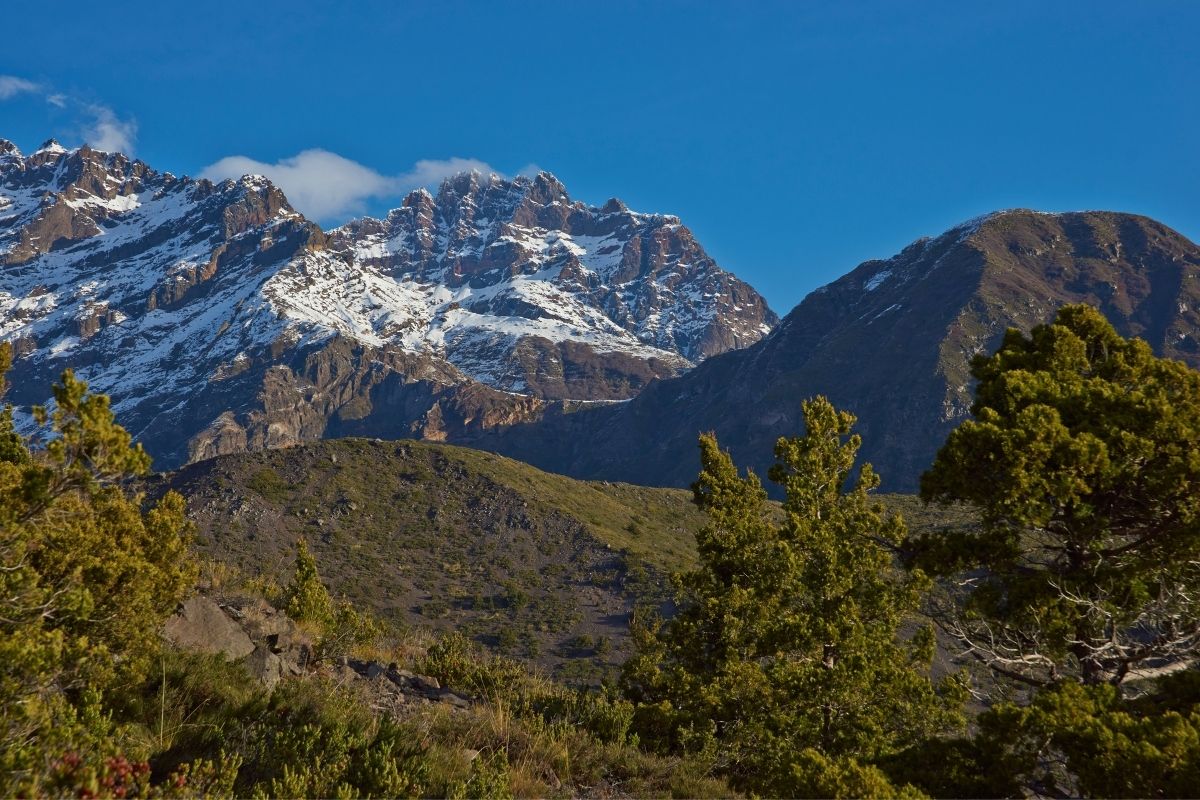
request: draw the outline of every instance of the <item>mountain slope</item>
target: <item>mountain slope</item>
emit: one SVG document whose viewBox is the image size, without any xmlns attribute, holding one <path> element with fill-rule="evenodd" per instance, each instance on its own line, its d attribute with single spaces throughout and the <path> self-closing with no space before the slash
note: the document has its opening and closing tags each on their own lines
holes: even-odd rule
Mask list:
<svg viewBox="0 0 1200 800">
<path fill-rule="evenodd" d="M 628 613 L 637 601 L 664 602 L 670 591 L 667 574 L 697 565 L 696 534 L 707 520 L 687 491 L 605 482 L 584 482 L 543 471 L 498 455 L 444 444 L 349 438 L 263 452 L 231 454 L 195 463 L 153 479 L 152 494 L 173 487 L 188 499 L 189 517 L 197 523 L 197 550 L 212 560 L 235 566 L 244 575 L 286 579 L 298 537 L 307 539 L 332 590 L 402 625 L 466 631 L 483 643 L 561 670 L 590 670 L 597 665 L 616 666 L 628 651 Z M 901 512 L 913 529 L 930 531 L 967 519 L 962 509 L 922 509 L 911 497 L 881 496 L 890 510 Z M 581 636 L 606 639 L 611 647 L 599 653 L 577 645 Z"/>
<path fill-rule="evenodd" d="M 175 488 L 188 499 L 189 516 L 197 522 L 199 552 L 253 575 L 286 578 L 298 537 L 307 538 L 332 589 L 399 623 L 465 631 L 486 643 L 551 666 L 619 663 L 627 652 L 627 616 L 637 598 L 665 600 L 667 573 L 695 562 L 694 534 L 704 519 L 687 492 L 603 483 L 585 483 L 546 473 L 492 454 L 423 442 L 343 439 L 257 453 L 234 454 L 195 463 L 162 478 L 157 489 Z M 581 636 L 606 639 L 613 649 L 598 653 L 579 645 Z"/>
<path fill-rule="evenodd" d="M 1046 320 L 1064 303 L 1083 302 L 1098 306 L 1124 335 L 1142 336 L 1160 353 L 1200 367 L 1200 248 L 1169 228 L 1145 217 L 1103 212 L 1052 214 L 1011 210 L 964 223 L 936 238 L 919 240 L 888 260 L 866 262 L 847 275 L 809 295 L 768 337 L 748 349 L 712 358 L 685 376 L 656 383 L 628 404 L 570 414 L 551 407 L 539 422 L 477 439 L 476 444 L 566 474 L 624 480 L 651 485 L 686 485 L 695 475 L 694 452 L 697 432 L 714 429 L 738 462 L 765 474 L 776 437 L 801 432 L 800 399 L 820 393 L 858 415 L 864 458 L 875 464 L 890 491 L 911 491 L 948 432 L 964 418 L 971 404 L 970 357 L 994 349 L 1008 326 L 1026 330 Z"/>
<path fill-rule="evenodd" d="M 21 406 L 44 402 L 50 381 L 68 366 L 112 398 L 120 420 L 167 466 L 222 453 L 354 433 L 444 439 L 530 417 L 550 398 L 586 401 L 629 398 L 656 377 L 679 374 L 709 355 L 757 341 L 777 320 L 754 290 L 718 268 L 674 217 L 633 213 L 615 200 L 601 209 L 571 201 L 553 175 L 508 180 L 470 173 L 446 182 L 436 197 L 418 191 L 385 220 L 362 220 L 327 234 L 296 212 L 269 180 L 252 176 L 216 185 L 156 172 L 141 162 L 84 147 L 70 151 L 51 141 L 27 157 L 0 140 L 0 335 L 16 346 L 12 399 Z"/>
<path fill-rule="evenodd" d="M 469 375 L 496 387 L 556 398 L 621 399 L 632 395 L 631 387 L 614 388 L 601 397 L 575 374 L 589 365 L 579 359 L 581 345 L 597 354 L 631 355 L 651 367 L 639 379 L 672 375 L 706 357 L 757 342 L 777 320 L 758 293 L 733 276 L 720 271 L 677 217 L 635 213 L 615 198 L 599 209 L 571 200 L 562 184 L 548 173 L 508 180 L 466 172 L 444 183 L 436 197 L 418 189 L 384 220 L 362 219 L 332 232 L 331 247 L 354 261 L 415 287 L 434 287 L 431 318 L 422 336 L 443 343 L 452 362 Z M 506 358 L 496 360 L 497 339 L 510 338 Z"/>
</svg>

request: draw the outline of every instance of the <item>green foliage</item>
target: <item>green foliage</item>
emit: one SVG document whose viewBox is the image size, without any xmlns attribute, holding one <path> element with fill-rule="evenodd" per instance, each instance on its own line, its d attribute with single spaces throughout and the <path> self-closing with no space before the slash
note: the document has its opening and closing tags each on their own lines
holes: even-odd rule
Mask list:
<svg viewBox="0 0 1200 800">
<path fill-rule="evenodd" d="M 973 739 L 924 743 L 886 765 L 893 777 L 908 780 L 938 797 L 1080 796 L 1085 797 L 1193 797 L 1200 782 L 1200 676 L 1194 671 L 1161 679 L 1150 693 L 1134 699 L 1124 698 L 1117 687 L 1107 685 L 1084 686 L 1070 679 L 1037 692 L 1028 707 L 1005 702 L 980 715 L 977 734 Z"/>
<path fill-rule="evenodd" d="M 1192 797 L 1200 786 L 1200 706 L 1193 702 L 1180 708 L 1154 709 L 1148 698 L 1132 701 L 1124 699 L 1115 687 L 1104 685 L 1085 687 L 1068 680 L 1048 691 L 1040 692 L 1029 708 L 1006 706 L 988 714 L 983 721 L 986 739 L 993 753 L 1007 754 L 1026 785 L 1091 797 Z M 1171 688 L 1169 680 L 1159 691 L 1169 697 Z"/>
<path fill-rule="evenodd" d="M 511 786 L 508 760 L 504 752 L 500 751 L 487 757 L 479 756 L 472 763 L 471 773 L 467 780 L 450 787 L 445 796 L 450 800 L 465 800 L 478 798 L 482 800 L 510 800 L 514 797 Z"/>
<path fill-rule="evenodd" d="M 458 687 L 472 695 L 487 698 L 511 698 L 522 682 L 525 672 L 521 665 L 507 659 L 482 653 L 467 637 L 458 632 L 451 632 L 442 636 L 428 649 L 425 657 L 418 665 L 421 671 L 436 677 L 446 684 Z"/>
<path fill-rule="evenodd" d="M 416 797 L 427 796 L 428 768 L 420 756 L 420 749 L 412 736 L 387 716 L 376 719 L 353 696 L 317 681 L 285 681 L 272 695 L 264 723 L 252 727 L 246 769 L 239 775 L 235 794 L 265 797 L 326 797 L 345 796 Z"/>
<path fill-rule="evenodd" d="M 702 472 L 693 487 L 696 502 L 710 518 L 697 537 L 701 567 L 676 577 L 678 614 L 664 625 L 639 614 L 633 627 L 637 653 L 625 666 L 621 682 L 637 707 L 637 729 L 644 739 L 664 748 L 713 753 L 738 780 L 757 791 L 779 794 L 821 793 L 835 784 L 814 783 L 812 760 L 797 755 L 809 750 L 839 767 L 846 787 L 887 784 L 876 769 L 854 766 L 856 760 L 872 761 L 896 750 L 915 737 L 932 735 L 957 725 L 964 691 L 955 680 L 936 687 L 927 675 L 932 653 L 932 632 L 923 631 L 906 643 L 898 634 L 901 625 L 918 604 L 928 581 L 918 572 L 905 574 L 895 569 L 891 552 L 904 538 L 904 525 L 868 497 L 879 481 L 868 464 L 851 480 L 860 437 L 850 434 L 853 418 L 820 397 L 805 403 L 806 435 L 779 441 L 771 477 L 788 492 L 781 523 L 766 505 L 766 493 L 753 473 L 742 477 L 711 435 L 700 437 Z"/>
<path fill-rule="evenodd" d="M 1086 684 L 1119 683 L 1193 660 L 1200 643 L 1200 560 L 1200 374 L 1181 363 L 1155 357 L 1145 341 L 1122 339 L 1100 313 L 1086 306 L 1066 306 L 1051 324 L 1037 326 L 1028 337 L 1010 330 L 997 354 L 974 359 L 972 373 L 978 380 L 973 417 L 953 432 L 921 484 L 925 501 L 968 503 L 980 512 L 983 524 L 973 529 L 914 538 L 914 563 L 940 575 L 969 572 L 964 612 L 943 608 L 944 624 L 969 650 L 996 672 L 1031 685 L 1048 685 L 1068 676 Z"/>
<path fill-rule="evenodd" d="M 350 601 L 342 599 L 335 604 L 332 621 L 327 625 L 318 643 L 317 650 L 317 657 L 330 660 L 351 654 L 356 649 L 374 642 L 381 635 L 382 629 L 373 616 L 358 611 Z"/>
<path fill-rule="evenodd" d="M 247 487 L 265 499 L 279 502 L 286 499 L 291 488 L 287 481 L 280 477 L 277 472 L 269 467 L 263 467 L 255 472 L 247 481 Z"/>
<path fill-rule="evenodd" d="M 157 784 L 152 782 L 151 764 L 145 761 L 131 761 L 123 755 L 109 756 L 100 759 L 70 752 L 53 762 L 48 778 L 39 789 L 49 796 L 140 798 L 186 798 L 231 796 L 233 784 L 240 761 L 235 757 L 220 756 L 216 761 L 204 760 L 181 765 Z"/>
<path fill-rule="evenodd" d="M 103 700 L 142 679 L 160 648 L 158 629 L 192 584 L 195 570 L 185 548 L 189 528 L 181 496 L 172 492 L 147 509 L 142 496 L 128 492 L 127 479 L 147 472 L 150 459 L 115 421 L 106 397 L 89 393 L 86 385 L 67 370 L 54 388 L 55 410 L 34 409 L 46 446 L 36 449 L 15 431 L 11 407 L 0 416 L 0 793 L 36 793 L 70 740 L 103 743 L 110 732 L 102 707 Z M 8 368 L 12 352 L 6 344 L 0 351 L 0 371 Z"/>
<path fill-rule="evenodd" d="M 872 765 L 865 765 L 850 757 L 831 758 L 812 748 L 806 749 L 777 763 L 779 768 L 766 772 L 763 789 L 768 795 L 813 798 L 865 798 L 912 800 L 926 796 L 910 785 L 905 785 L 898 789 L 884 772 Z"/>
<path fill-rule="evenodd" d="M 332 623 L 334 615 L 333 601 L 319 576 L 315 559 L 312 555 L 305 540 L 300 538 L 297 543 L 297 552 L 293 578 L 285 588 L 283 598 L 283 609 L 293 620 L 307 622 L 323 627 Z"/>
<path fill-rule="evenodd" d="M 345 795 L 384 797 L 428 796 L 443 793 L 454 777 L 433 778 L 417 733 L 389 717 L 377 717 L 358 694 L 316 677 L 283 681 L 272 693 L 248 679 L 242 667 L 215 656 L 170 652 L 165 655 L 160 674 L 140 687 L 114 713 L 125 721 L 124 745 L 150 753 L 149 762 L 155 775 L 208 775 L 214 764 L 220 766 L 221 788 L 210 791 L 214 796 L 329 797 Z M 104 755 L 88 760 L 75 785 L 85 786 L 104 764 Z M 191 777 L 189 797 L 204 793 L 196 777 Z"/>
<path fill-rule="evenodd" d="M 312 625 L 320 634 L 317 650 L 318 658 L 332 659 L 350 654 L 355 648 L 373 642 L 381 632 L 378 625 L 370 615 L 358 612 L 352 604 L 346 600 L 334 601 L 320 578 L 315 560 L 303 538 L 297 542 L 297 552 L 293 578 L 283 591 L 281 602 L 283 609 L 292 619 Z"/>
</svg>

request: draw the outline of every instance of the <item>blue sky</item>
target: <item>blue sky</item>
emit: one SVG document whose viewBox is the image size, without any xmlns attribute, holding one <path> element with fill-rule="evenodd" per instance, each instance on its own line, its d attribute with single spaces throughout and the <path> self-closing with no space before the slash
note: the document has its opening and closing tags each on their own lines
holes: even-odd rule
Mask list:
<svg viewBox="0 0 1200 800">
<path fill-rule="evenodd" d="M 535 165 L 558 174 L 575 197 L 595 204 L 617 195 L 637 210 L 678 213 L 720 263 L 760 288 L 777 311 L 786 312 L 808 292 L 869 258 L 889 256 L 911 240 L 996 208 L 1111 209 L 1147 214 L 1200 239 L 1200 4 L 1191 0 L 1124 2 L 841 2 L 837 3 L 451 2 L 128 2 L 109 4 L 7 0 L 0 68 L 0 134 L 28 151 L 51 135 L 72 146 L 86 140 L 125 146 L 156 168 L 183 174 L 214 173 L 259 161 L 285 177 L 297 206 L 328 224 L 395 205 L 404 186 L 431 180 L 456 165 L 480 163 L 510 175 Z"/>
</svg>

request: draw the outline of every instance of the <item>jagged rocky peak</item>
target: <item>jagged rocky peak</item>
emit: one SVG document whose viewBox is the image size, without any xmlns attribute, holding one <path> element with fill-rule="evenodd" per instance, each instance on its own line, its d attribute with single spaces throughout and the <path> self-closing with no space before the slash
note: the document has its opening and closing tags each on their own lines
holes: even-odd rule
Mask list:
<svg viewBox="0 0 1200 800">
<path fill-rule="evenodd" d="M 640 343 L 692 362 L 757 341 L 778 321 L 758 292 L 719 268 L 676 216 L 636 213 L 615 198 L 599 208 L 572 199 L 561 181 L 548 172 L 510 178 L 470 171 L 444 180 L 435 196 L 418 189 L 383 220 L 361 219 L 333 232 L 331 246 L 356 261 L 370 265 L 397 279 L 439 283 L 461 294 L 454 302 L 474 314 L 571 322 L 590 318 L 606 329 L 624 331 Z"/>
<path fill-rule="evenodd" d="M 204 217 L 202 225 L 217 225 L 226 240 L 273 220 L 290 219 L 305 228 L 314 244 L 323 240 L 319 228 L 303 220 L 288 203 L 282 192 L 263 177 L 249 177 L 215 186 L 207 181 L 181 180 L 168 173 L 158 173 L 139 160 L 131 160 L 122 153 L 100 151 L 85 145 L 68 151 L 52 140 L 28 157 L 13 156 L 0 163 L 0 264 L 25 264 L 42 255 L 72 247 L 76 242 L 88 242 L 87 251 L 106 250 L 91 239 L 105 235 L 106 228 L 115 228 L 113 236 L 124 235 L 122 223 L 137 223 L 137 229 L 145 231 L 185 210 Z"/>
<path fill-rule="evenodd" d="M 63 154 L 69 152 L 54 138 L 50 138 L 43 142 L 35 153 L 42 153 Z"/>
<path fill-rule="evenodd" d="M 161 173 L 122 154 L 49 143 L 27 157 L 11 146 L 0 159 L 0 334 L 17 345 L 12 400 L 23 406 L 46 401 L 45 390 L 64 367 L 71 367 L 96 389 L 111 395 L 120 420 L 169 466 L 190 458 L 349 433 L 453 439 L 469 431 L 523 421 L 553 399 L 584 401 L 628 399 L 655 380 L 684 372 L 709 355 L 758 340 L 776 320 L 754 290 L 718 268 L 674 217 L 638 214 L 612 202 L 602 210 L 571 199 L 560 182 L 548 173 L 511 179 L 479 173 L 454 176 L 434 194 L 418 189 L 382 220 L 360 219 L 327 234 L 296 211 L 279 188 L 261 175 L 214 183 Z"/>
</svg>

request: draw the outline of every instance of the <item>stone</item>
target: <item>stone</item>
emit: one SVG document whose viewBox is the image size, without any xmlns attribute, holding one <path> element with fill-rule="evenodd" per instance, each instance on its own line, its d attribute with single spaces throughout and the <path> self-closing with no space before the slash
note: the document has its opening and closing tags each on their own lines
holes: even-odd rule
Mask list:
<svg viewBox="0 0 1200 800">
<path fill-rule="evenodd" d="M 281 650 L 273 650 L 280 658 L 284 668 L 289 674 L 296 675 L 302 674 L 312 660 L 313 652 L 311 646 L 307 644 L 301 644 Z"/>
<path fill-rule="evenodd" d="M 255 650 L 255 644 L 238 623 L 232 619 L 211 599 L 201 596 L 195 596 L 186 601 L 179 613 L 169 619 L 164 626 L 164 635 L 166 639 L 182 649 L 198 652 L 223 654 L 232 661 L 245 657 Z"/>
<path fill-rule="evenodd" d="M 246 657 L 243 663 L 252 676 L 270 690 L 274 688 L 282 678 L 285 670 L 283 661 L 263 644 L 259 644 L 250 655 Z"/>
<path fill-rule="evenodd" d="M 470 701 L 463 697 L 452 692 L 443 690 L 437 699 L 443 703 L 459 709 L 468 709 L 471 705 Z"/>
<path fill-rule="evenodd" d="M 432 677 L 420 675 L 413 675 L 410 679 L 415 688 L 425 691 L 437 691 L 441 689 L 441 685 L 437 679 Z"/>
</svg>

